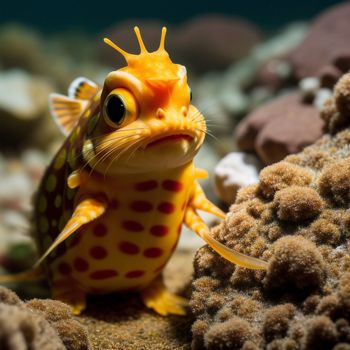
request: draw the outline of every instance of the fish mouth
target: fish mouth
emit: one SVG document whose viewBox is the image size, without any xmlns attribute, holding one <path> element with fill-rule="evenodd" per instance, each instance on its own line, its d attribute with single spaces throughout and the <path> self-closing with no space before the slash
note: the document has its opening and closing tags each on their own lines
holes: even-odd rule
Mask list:
<svg viewBox="0 0 350 350">
<path fill-rule="evenodd" d="M 174 142 L 186 140 L 185 141 L 191 142 L 195 139 L 194 138 L 192 135 L 184 133 L 178 133 L 174 134 L 169 134 L 164 136 L 164 135 L 159 136 L 155 138 L 150 142 L 146 145 L 146 148 L 152 147 L 156 145 L 163 144 L 161 143 Z"/>
</svg>

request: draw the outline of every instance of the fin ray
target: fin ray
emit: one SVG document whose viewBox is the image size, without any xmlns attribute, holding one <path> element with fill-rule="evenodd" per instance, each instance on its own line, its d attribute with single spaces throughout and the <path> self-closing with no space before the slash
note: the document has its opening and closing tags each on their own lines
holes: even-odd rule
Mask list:
<svg viewBox="0 0 350 350">
<path fill-rule="evenodd" d="M 5 283 L 22 282 L 26 282 L 35 281 L 39 280 L 44 279 L 45 276 L 43 271 L 41 269 L 35 268 L 34 269 L 28 270 L 21 272 L 12 274 L 8 274 L 0 275 L 0 282 L 1 284 Z"/>
<path fill-rule="evenodd" d="M 86 101 L 81 101 L 70 98 L 60 94 L 52 93 L 49 98 L 50 104 L 50 109 L 56 123 L 62 131 L 64 135 L 66 135 L 73 130 L 79 119 L 83 111 L 86 107 L 88 102 Z"/>
<path fill-rule="evenodd" d="M 238 251 L 234 249 L 230 249 L 220 242 L 211 236 L 208 228 L 204 222 L 197 214 L 193 208 L 187 207 L 185 215 L 185 224 L 207 243 L 210 247 L 223 257 L 229 261 L 241 267 L 257 270 L 266 270 L 269 264 L 265 261 L 254 257 L 249 256 Z"/>
<path fill-rule="evenodd" d="M 60 233 L 52 244 L 35 264 L 33 268 L 37 268 L 57 246 L 66 240 L 70 237 L 82 226 L 94 220 L 103 214 L 106 210 L 107 204 L 104 200 L 100 200 L 92 198 L 86 198 L 79 203 L 74 211 L 73 215 L 68 221 L 61 233 Z"/>
</svg>

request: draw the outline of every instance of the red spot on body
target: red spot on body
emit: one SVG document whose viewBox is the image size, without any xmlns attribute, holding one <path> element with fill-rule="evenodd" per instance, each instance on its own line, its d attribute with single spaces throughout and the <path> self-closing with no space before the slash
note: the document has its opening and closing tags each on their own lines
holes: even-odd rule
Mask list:
<svg viewBox="0 0 350 350">
<path fill-rule="evenodd" d="M 138 191 L 144 192 L 145 191 L 149 191 L 154 189 L 158 187 L 158 183 L 154 180 L 150 180 L 148 181 L 147 181 L 139 183 L 136 184 L 135 189 Z"/>
<path fill-rule="evenodd" d="M 112 209 L 117 209 L 119 207 L 119 203 L 116 199 L 112 199 L 110 202 L 109 207 Z"/>
<path fill-rule="evenodd" d="M 140 251 L 139 247 L 136 245 L 130 242 L 124 241 L 119 244 L 119 249 L 124 253 L 130 255 L 135 255 L 139 253 Z"/>
<path fill-rule="evenodd" d="M 59 272 L 63 275 L 69 275 L 71 272 L 71 268 L 69 264 L 64 262 L 63 262 L 59 264 L 58 267 Z"/>
<path fill-rule="evenodd" d="M 143 253 L 144 256 L 150 258 L 155 258 L 159 257 L 163 254 L 163 250 L 157 247 L 153 247 L 146 249 Z"/>
<path fill-rule="evenodd" d="M 145 273 L 145 271 L 141 270 L 133 270 L 135 271 L 131 271 L 125 274 L 125 277 L 130 278 L 137 278 L 143 276 Z"/>
<path fill-rule="evenodd" d="M 165 180 L 162 184 L 163 189 L 168 190 L 166 191 L 176 192 L 180 192 L 183 188 L 183 184 L 180 182 L 172 180 Z"/>
<path fill-rule="evenodd" d="M 144 229 L 143 225 L 138 222 L 129 220 L 130 221 L 126 221 L 122 222 L 122 227 L 127 230 L 130 231 L 135 232 L 139 232 L 143 230 Z"/>
<path fill-rule="evenodd" d="M 96 280 L 100 280 L 114 277 L 118 276 L 118 272 L 114 270 L 108 269 L 104 269 L 106 270 L 98 270 L 91 273 L 89 277 L 92 279 Z"/>
<path fill-rule="evenodd" d="M 157 208 L 160 212 L 167 214 L 169 214 L 175 211 L 175 207 L 173 203 L 169 202 L 163 202 L 159 204 Z"/>
<path fill-rule="evenodd" d="M 147 201 L 143 201 L 139 200 L 141 201 L 135 201 L 131 203 L 130 208 L 135 211 L 140 212 L 147 212 L 152 210 L 153 208 L 153 204 Z"/>
<path fill-rule="evenodd" d="M 162 237 L 168 234 L 169 230 L 167 226 L 163 225 L 154 225 L 156 226 L 152 226 L 150 230 L 151 234 L 158 237 Z"/>
<path fill-rule="evenodd" d="M 95 225 L 93 229 L 93 234 L 98 237 L 102 237 L 106 235 L 107 233 L 107 228 L 103 223 L 99 223 Z"/>
<path fill-rule="evenodd" d="M 87 261 L 84 259 L 79 257 L 74 260 L 74 264 L 73 264 L 75 269 L 80 272 L 85 272 L 89 269 L 89 265 Z"/>
<path fill-rule="evenodd" d="M 104 247 L 100 246 L 95 246 L 90 249 L 90 255 L 94 258 L 98 260 L 105 258 L 108 255 L 106 249 Z"/>
</svg>

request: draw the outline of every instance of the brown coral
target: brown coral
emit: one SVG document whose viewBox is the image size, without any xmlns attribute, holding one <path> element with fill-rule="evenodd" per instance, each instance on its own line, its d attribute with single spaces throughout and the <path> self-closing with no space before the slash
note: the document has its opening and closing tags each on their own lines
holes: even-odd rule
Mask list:
<svg viewBox="0 0 350 350">
<path fill-rule="evenodd" d="M 327 100 L 321 112 L 321 116 L 325 123 L 325 130 L 334 133 L 338 131 L 348 125 L 350 121 L 350 74 L 344 74 L 337 83 L 334 88 L 334 93 L 331 98 Z"/>
<path fill-rule="evenodd" d="M 201 248 L 194 260 L 195 278 L 190 306 L 194 311 L 198 323 L 193 328 L 193 349 L 214 348 L 264 349 L 273 350 L 348 349 L 350 344 L 350 242 L 350 216 L 349 212 L 350 200 L 350 129 L 340 130 L 350 123 L 350 74 L 346 74 L 337 85 L 332 100 L 332 111 L 328 110 L 327 127 L 331 132 L 299 154 L 288 157 L 283 161 L 261 170 L 259 184 L 241 190 L 224 221 L 212 231 L 214 237 L 225 244 L 242 252 L 262 258 L 270 262 L 266 272 L 248 270 L 232 265 L 220 257 L 208 247 Z M 242 326 L 241 338 L 236 338 L 236 330 Z M 231 345 L 234 338 L 235 344 Z"/>
<path fill-rule="evenodd" d="M 319 179 L 318 183 L 320 192 L 323 196 L 327 197 L 332 200 L 338 205 L 346 205 L 350 200 L 350 184 L 349 180 L 350 176 L 350 157 L 332 164 L 325 169 L 322 173 Z"/>
<path fill-rule="evenodd" d="M 58 301 L 50 300 L 33 299 L 25 303 L 19 299 L 15 293 L 4 287 L 0 287 L 0 348 L 8 350 L 23 350 L 27 349 L 40 350 L 85 350 L 92 349 L 85 328 L 77 321 L 73 319 L 70 306 Z"/>
<path fill-rule="evenodd" d="M 265 283 L 267 288 L 278 288 L 293 287 L 298 289 L 313 288 L 321 287 L 324 278 L 325 268 L 324 261 L 322 256 L 315 245 L 305 238 L 298 236 L 287 236 L 279 239 L 273 246 L 274 252 L 273 257 L 270 261 L 270 265 L 266 275 Z"/>
<path fill-rule="evenodd" d="M 251 338 L 252 334 L 251 329 L 249 323 L 239 318 L 235 317 L 231 319 L 221 323 L 215 324 L 211 327 L 205 335 L 204 339 L 206 347 L 211 350 L 224 349 L 230 350 L 241 349 L 244 343 Z"/>
<path fill-rule="evenodd" d="M 312 177 L 310 172 L 297 165 L 282 161 L 276 164 L 274 164 L 263 169 L 260 174 L 260 188 L 262 192 L 265 197 L 269 198 L 273 197 L 276 192 L 292 185 L 303 186 L 307 185 L 312 181 Z"/>
<path fill-rule="evenodd" d="M 274 205 L 277 211 L 277 214 L 280 220 L 283 220 L 297 222 L 308 219 L 312 219 L 318 215 L 321 211 L 323 207 L 323 202 L 320 196 L 314 189 L 306 187 L 296 186 L 291 186 L 277 192 L 274 198 Z"/>
<path fill-rule="evenodd" d="M 23 350 L 27 349 L 48 350 L 64 350 L 66 349 L 57 334 L 45 319 L 35 314 L 32 314 L 25 309 L 15 305 L 0 304 L 0 348 L 8 350 Z"/>
</svg>

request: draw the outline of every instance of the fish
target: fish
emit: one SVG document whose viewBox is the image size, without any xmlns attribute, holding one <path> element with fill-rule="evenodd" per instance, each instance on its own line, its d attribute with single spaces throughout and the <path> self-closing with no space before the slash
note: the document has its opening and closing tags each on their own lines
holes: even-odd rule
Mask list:
<svg viewBox="0 0 350 350">
<path fill-rule="evenodd" d="M 182 65 L 173 63 L 165 48 L 166 27 L 162 28 L 159 48 L 150 53 L 145 46 L 139 28 L 134 28 L 140 49 L 140 54 L 128 53 L 106 37 L 105 42 L 124 57 L 127 66 L 108 73 L 102 87 L 86 78 L 80 77 L 74 80 L 68 90 L 68 95 L 50 94 L 50 106 L 54 119 L 66 138 L 43 176 L 35 202 L 35 238 L 40 257 L 30 272 L 11 276 L 0 276 L 0 282 L 24 280 L 44 276 L 48 280 L 53 298 L 71 305 L 74 314 L 80 314 L 86 307 L 86 296 L 90 294 L 103 294 L 134 291 L 138 292 L 145 306 L 164 316 L 170 314 L 185 315 L 187 299 L 169 292 L 163 281 L 162 272 L 177 246 L 183 223 L 187 225 L 213 249 L 222 256 L 233 263 L 251 269 L 267 269 L 267 263 L 257 258 L 248 256 L 227 247 L 212 237 L 208 227 L 198 214 L 199 209 L 223 219 L 226 214 L 208 200 L 198 180 L 208 177 L 207 171 L 195 167 L 193 160 L 204 141 L 206 133 L 205 116 L 191 103 L 192 93 L 188 84 L 186 68 Z"/>
</svg>

